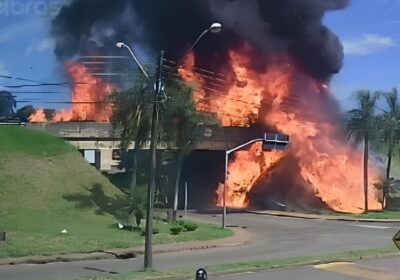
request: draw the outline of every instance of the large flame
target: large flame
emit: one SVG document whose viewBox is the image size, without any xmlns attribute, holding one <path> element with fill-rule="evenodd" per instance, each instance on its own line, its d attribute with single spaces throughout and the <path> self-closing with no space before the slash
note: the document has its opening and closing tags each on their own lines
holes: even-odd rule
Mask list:
<svg viewBox="0 0 400 280">
<path fill-rule="evenodd" d="M 268 172 L 287 155 L 291 155 L 296 160 L 300 170 L 300 175 L 305 181 L 303 188 L 310 190 L 333 210 L 347 212 L 359 213 L 363 211 L 364 202 L 362 158 L 361 153 L 352 149 L 340 138 L 341 128 L 337 121 L 328 110 L 329 106 L 328 86 L 316 81 L 311 77 L 301 72 L 288 57 L 280 57 L 269 63 L 268 68 L 264 73 L 256 73 L 249 65 L 250 60 L 249 45 L 238 51 L 230 51 L 230 63 L 235 75 L 235 82 L 230 84 L 222 94 L 208 88 L 207 81 L 194 69 L 195 62 L 194 55 L 190 56 L 184 68 L 179 71 L 182 79 L 195 84 L 197 91 L 195 98 L 199 110 L 215 112 L 224 126 L 250 126 L 256 119 L 261 119 L 267 127 L 273 127 L 277 131 L 290 135 L 292 144 L 288 152 L 263 152 L 260 144 L 253 145 L 248 151 L 238 151 L 230 161 L 228 170 L 229 174 L 226 191 L 226 206 L 236 208 L 248 207 L 248 195 L 257 180 Z M 380 171 L 371 164 L 369 175 L 369 210 L 380 210 L 379 193 L 373 185 L 378 179 Z M 217 189 L 218 205 L 222 205 L 223 193 L 223 183 Z M 290 177 L 293 170 L 285 170 Z"/>
<path fill-rule="evenodd" d="M 79 121 L 109 122 L 112 114 L 112 109 L 111 105 L 107 103 L 107 98 L 112 92 L 116 90 L 115 86 L 102 80 L 103 79 L 91 75 L 88 70 L 84 65 L 77 63 L 66 63 L 67 72 L 73 81 L 71 104 L 72 104 L 70 108 L 61 110 L 56 113 L 52 121 L 58 122 Z M 30 118 L 30 122 L 47 122 L 42 109 L 38 109 Z"/>
</svg>

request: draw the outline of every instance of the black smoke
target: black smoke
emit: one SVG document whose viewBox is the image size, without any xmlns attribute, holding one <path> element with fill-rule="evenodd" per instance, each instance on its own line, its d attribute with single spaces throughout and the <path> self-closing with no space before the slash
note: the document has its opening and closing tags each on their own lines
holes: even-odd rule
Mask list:
<svg viewBox="0 0 400 280">
<path fill-rule="evenodd" d="M 195 38 L 214 21 L 221 21 L 224 26 L 224 31 L 217 35 L 211 34 L 196 47 L 196 55 L 201 67 L 216 70 L 222 70 L 227 61 L 227 50 L 240 45 L 244 40 L 249 41 L 257 48 L 257 53 L 266 58 L 273 53 L 288 53 L 294 58 L 298 65 L 317 79 L 325 80 L 341 69 L 343 61 L 343 48 L 338 37 L 322 23 L 326 12 L 345 8 L 348 4 L 349 0 L 144 0 L 75 0 L 61 9 L 52 24 L 52 33 L 56 41 L 55 53 L 62 60 L 76 55 L 97 52 L 112 54 L 120 53 L 114 46 L 117 41 L 123 41 L 144 49 L 150 54 L 163 48 L 170 59 L 178 60 Z M 260 61 L 259 57 L 255 60 Z"/>
</svg>

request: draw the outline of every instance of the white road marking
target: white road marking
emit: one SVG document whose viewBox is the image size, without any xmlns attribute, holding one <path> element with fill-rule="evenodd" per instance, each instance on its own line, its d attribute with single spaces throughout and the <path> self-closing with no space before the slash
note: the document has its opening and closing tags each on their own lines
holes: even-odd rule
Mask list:
<svg viewBox="0 0 400 280">
<path fill-rule="evenodd" d="M 221 277 L 233 276 L 242 275 L 249 274 L 253 274 L 256 272 L 252 271 L 248 271 L 248 272 L 232 273 L 233 274 L 222 275 L 218 276 Z"/>
<path fill-rule="evenodd" d="M 365 228 L 380 229 L 390 229 L 394 227 L 381 226 L 365 225 L 360 225 L 348 224 L 351 226 L 361 227 Z"/>
</svg>

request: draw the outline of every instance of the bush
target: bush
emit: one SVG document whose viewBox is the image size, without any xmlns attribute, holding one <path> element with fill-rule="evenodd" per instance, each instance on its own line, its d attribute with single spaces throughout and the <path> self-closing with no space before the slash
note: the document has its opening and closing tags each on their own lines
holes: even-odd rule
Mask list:
<svg viewBox="0 0 400 280">
<path fill-rule="evenodd" d="M 160 233 L 160 229 L 157 227 L 153 227 L 153 234 L 155 235 Z"/>
<path fill-rule="evenodd" d="M 198 225 L 192 222 L 182 220 L 177 222 L 177 225 L 182 226 L 185 230 L 189 232 L 194 231 L 198 228 Z"/>
<path fill-rule="evenodd" d="M 183 225 L 186 230 L 190 232 L 191 231 L 195 231 L 198 227 L 198 225 L 192 222 L 185 222 L 184 225 Z"/>
<path fill-rule="evenodd" d="M 170 228 L 170 231 L 172 235 L 177 235 L 184 229 L 183 227 L 178 225 L 179 226 L 174 226 Z"/>
<path fill-rule="evenodd" d="M 134 210 L 135 221 L 138 228 L 139 228 L 142 220 L 145 216 L 144 210 L 139 208 Z"/>
<path fill-rule="evenodd" d="M 129 212 L 129 215 L 133 214 L 135 218 L 135 220 L 137 227 L 140 227 L 141 222 L 144 217 L 145 217 L 146 199 L 146 187 L 142 186 L 137 186 L 131 195 L 131 204 Z"/>
<path fill-rule="evenodd" d="M 153 227 L 153 235 L 159 234 L 160 233 L 160 229 L 157 227 Z M 141 232 L 141 235 L 144 236 L 145 236 L 145 230 L 144 228 Z"/>
</svg>

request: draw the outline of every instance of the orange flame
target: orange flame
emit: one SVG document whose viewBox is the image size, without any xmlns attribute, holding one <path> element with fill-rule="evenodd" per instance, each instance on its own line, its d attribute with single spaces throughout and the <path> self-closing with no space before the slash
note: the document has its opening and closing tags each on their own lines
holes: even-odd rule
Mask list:
<svg viewBox="0 0 400 280">
<path fill-rule="evenodd" d="M 67 72 L 73 80 L 72 95 L 72 104 L 71 108 L 58 111 L 54 116 L 52 121 L 58 122 L 79 121 L 109 122 L 112 114 L 112 107 L 106 101 L 107 97 L 114 91 L 117 90 L 115 86 L 106 82 L 101 79 L 90 74 L 88 70 L 85 66 L 78 63 L 69 63 L 65 66 L 67 67 Z M 43 114 L 43 110 L 39 109 L 30 118 L 30 122 L 45 122 L 47 121 Z"/>
<path fill-rule="evenodd" d="M 217 114 L 223 126 L 249 126 L 259 118 L 269 127 L 273 126 L 277 131 L 290 135 L 292 144 L 288 152 L 263 152 L 260 144 L 253 145 L 249 151 L 240 151 L 235 154 L 234 160 L 230 162 L 228 170 L 229 174 L 226 191 L 226 206 L 234 208 L 243 208 L 249 205 L 248 194 L 260 176 L 267 173 L 286 155 L 291 154 L 298 162 L 300 169 L 300 175 L 307 184 L 303 187 L 311 190 L 332 209 L 338 211 L 358 213 L 362 212 L 364 204 L 362 158 L 361 153 L 353 150 L 339 138 L 340 132 L 340 127 L 327 110 L 327 84 L 321 87 L 315 80 L 299 71 L 288 57 L 278 57 L 274 62 L 270 62 L 267 70 L 263 73 L 255 73 L 250 66 L 249 46 L 247 45 L 240 51 L 230 51 L 230 63 L 235 75 L 235 80 L 224 93 L 217 93 L 207 89 L 207 81 L 194 69 L 195 61 L 193 54 L 189 59 L 185 68 L 180 70 L 180 75 L 184 80 L 195 84 L 198 94 L 194 97 L 200 111 L 211 111 Z M 370 165 L 369 196 L 369 210 L 382 210 L 378 191 L 373 185 L 378 179 L 380 171 L 375 167 Z M 222 206 L 223 192 L 223 183 L 217 189 L 217 204 Z M 285 170 L 290 174 L 291 170 Z"/>
<path fill-rule="evenodd" d="M 44 110 L 42 109 L 37 109 L 34 114 L 32 114 L 29 118 L 30 122 L 47 122 L 47 121 Z"/>
</svg>

